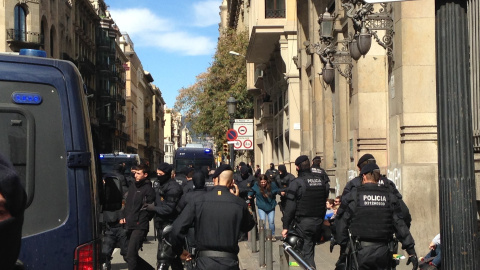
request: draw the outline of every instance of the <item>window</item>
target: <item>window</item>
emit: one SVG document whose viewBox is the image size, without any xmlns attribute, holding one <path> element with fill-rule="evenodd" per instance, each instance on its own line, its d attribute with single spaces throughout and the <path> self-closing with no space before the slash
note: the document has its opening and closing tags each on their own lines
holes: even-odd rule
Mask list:
<svg viewBox="0 0 480 270">
<path fill-rule="evenodd" d="M 14 35 L 15 40 L 22 41 L 26 41 L 26 14 L 25 10 L 22 6 L 18 5 L 16 5 L 14 11 L 14 28 L 15 34 Z"/>
<path fill-rule="evenodd" d="M 285 0 L 265 0 L 265 18 L 285 18 Z"/>
</svg>

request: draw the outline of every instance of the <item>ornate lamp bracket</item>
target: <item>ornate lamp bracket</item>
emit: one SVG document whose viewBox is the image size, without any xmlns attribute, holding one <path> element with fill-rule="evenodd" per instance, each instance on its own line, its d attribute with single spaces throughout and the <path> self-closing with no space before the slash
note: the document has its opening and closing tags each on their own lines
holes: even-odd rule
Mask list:
<svg viewBox="0 0 480 270">
<path fill-rule="evenodd" d="M 346 15 L 352 20 L 356 35 L 362 32 L 362 28 L 366 28 L 366 32 L 372 35 L 378 44 L 384 48 L 387 52 L 387 55 L 390 61 L 393 61 L 393 51 L 392 53 L 393 37 L 394 33 L 393 28 L 392 7 L 391 3 L 379 3 L 380 7 L 376 13 L 374 9 L 373 4 L 364 2 L 363 0 L 342 0 L 342 6 L 346 12 Z M 377 31 L 384 30 L 386 34 L 381 38 L 378 37 Z"/>
</svg>

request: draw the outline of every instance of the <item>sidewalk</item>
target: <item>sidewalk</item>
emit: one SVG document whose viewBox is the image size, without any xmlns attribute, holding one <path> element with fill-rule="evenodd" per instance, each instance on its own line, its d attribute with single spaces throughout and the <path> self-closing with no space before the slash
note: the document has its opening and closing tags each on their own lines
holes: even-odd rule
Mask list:
<svg viewBox="0 0 480 270">
<path fill-rule="evenodd" d="M 330 242 L 328 241 L 322 244 L 316 245 L 315 250 L 315 257 L 316 269 L 320 270 L 324 269 L 333 270 L 335 269 L 335 264 L 338 258 L 340 250 L 339 246 L 336 246 L 331 254 L 329 250 L 330 246 Z M 253 253 L 251 249 L 251 241 L 239 242 L 240 251 L 238 255 L 239 259 L 240 269 L 245 270 L 262 269 L 259 264 L 259 255 L 258 251 Z M 280 269 L 280 248 L 283 242 L 278 240 L 272 243 L 272 247 L 273 269 Z M 275 226 L 276 238 L 279 239 L 282 231 L 281 214 L 279 207 L 277 205 L 275 216 Z M 412 265 L 406 266 L 406 260 L 401 260 L 400 265 L 395 269 L 400 270 L 407 270 L 412 269 Z M 299 266 L 290 266 L 289 269 L 303 269 Z M 401 254 L 407 254 L 404 251 L 400 251 Z M 258 249 L 258 240 L 257 242 L 257 251 Z"/>
<path fill-rule="evenodd" d="M 329 269 L 333 270 L 339 254 L 339 249 L 337 245 L 332 253 L 329 252 L 329 242 L 326 242 L 315 247 L 315 261 L 317 269 Z M 251 241 L 239 242 L 240 251 L 239 254 L 239 262 L 241 270 L 261 269 L 259 262 L 259 252 L 252 253 L 251 249 Z M 272 247 L 273 269 L 280 269 L 280 249 L 283 253 L 283 241 L 278 240 L 272 243 Z M 278 204 L 277 206 L 275 216 L 275 226 L 276 238 L 280 240 L 282 228 L 281 213 Z M 300 266 L 290 266 L 290 269 L 302 269 Z M 258 240 L 257 242 L 257 251 L 258 249 Z"/>
</svg>

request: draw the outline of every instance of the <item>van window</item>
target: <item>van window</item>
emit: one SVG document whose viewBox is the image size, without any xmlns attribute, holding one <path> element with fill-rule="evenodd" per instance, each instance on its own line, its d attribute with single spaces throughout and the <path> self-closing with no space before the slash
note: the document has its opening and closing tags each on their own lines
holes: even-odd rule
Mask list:
<svg viewBox="0 0 480 270">
<path fill-rule="evenodd" d="M 2 92 L 0 99 L 0 151 L 9 158 L 19 173 L 27 194 L 27 205 L 22 233 L 25 236 L 52 229 L 64 223 L 68 213 L 68 196 L 66 162 L 66 150 L 63 134 L 63 120 L 60 108 L 60 99 L 56 90 L 52 86 L 39 84 L 0 81 L 0 88 Z M 32 93 L 39 94 L 43 101 L 39 104 L 18 104 L 13 101 L 12 96 L 13 92 Z"/>
</svg>

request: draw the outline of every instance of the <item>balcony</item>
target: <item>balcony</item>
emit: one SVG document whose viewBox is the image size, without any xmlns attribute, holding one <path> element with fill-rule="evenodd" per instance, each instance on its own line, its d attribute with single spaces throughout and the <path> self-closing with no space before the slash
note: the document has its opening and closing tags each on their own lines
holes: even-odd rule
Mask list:
<svg viewBox="0 0 480 270">
<path fill-rule="evenodd" d="M 91 74 L 95 73 L 95 64 L 88 59 L 87 57 L 83 56 L 78 59 L 78 67 L 82 74 L 82 72 L 85 72 Z"/>
<path fill-rule="evenodd" d="M 119 130 L 115 130 L 115 136 L 121 140 L 125 141 L 129 141 L 131 136 L 126 133 Z"/>
<path fill-rule="evenodd" d="M 99 122 L 101 127 L 110 128 L 115 128 L 116 124 L 116 122 L 113 118 L 109 117 L 100 116 L 100 118 Z"/>
<path fill-rule="evenodd" d="M 23 31 L 15 29 L 6 29 L 6 40 L 10 48 L 14 51 L 18 51 L 21 49 L 39 49 L 43 44 L 43 36 L 39 33 L 35 32 Z"/>
<path fill-rule="evenodd" d="M 105 90 L 101 90 L 100 89 L 99 94 L 102 100 L 107 101 L 116 101 L 116 97 L 109 92 Z"/>
<path fill-rule="evenodd" d="M 125 123 L 126 119 L 126 116 L 121 113 L 117 113 L 115 116 L 115 118 L 123 123 Z"/>
</svg>

